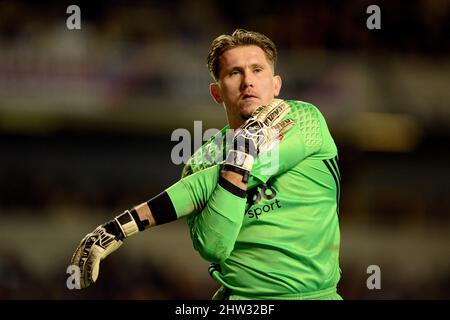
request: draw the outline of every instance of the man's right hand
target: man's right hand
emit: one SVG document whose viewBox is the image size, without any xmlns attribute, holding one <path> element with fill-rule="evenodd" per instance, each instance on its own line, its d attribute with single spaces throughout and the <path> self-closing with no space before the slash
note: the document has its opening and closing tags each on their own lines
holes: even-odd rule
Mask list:
<svg viewBox="0 0 450 320">
<path fill-rule="evenodd" d="M 71 265 L 78 267 L 80 270 L 80 288 L 86 288 L 98 279 L 100 262 L 122 245 L 123 239 L 132 235 L 139 231 L 139 227 L 131 213 L 127 210 L 122 214 L 110 221 L 97 227 L 94 231 L 86 235 L 81 241 L 71 259 Z"/>
</svg>

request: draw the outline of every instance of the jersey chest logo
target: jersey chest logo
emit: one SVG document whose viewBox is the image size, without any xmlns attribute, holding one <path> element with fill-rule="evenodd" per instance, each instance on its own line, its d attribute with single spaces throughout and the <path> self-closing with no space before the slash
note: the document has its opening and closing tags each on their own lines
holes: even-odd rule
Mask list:
<svg viewBox="0 0 450 320">
<path fill-rule="evenodd" d="M 251 206 L 258 204 L 261 200 L 265 199 L 266 200 L 270 200 L 276 197 L 276 192 L 272 187 L 270 184 L 267 183 L 247 191 L 247 203 L 250 207 Z"/>
<path fill-rule="evenodd" d="M 254 218 L 259 219 L 260 215 L 277 209 L 277 208 L 281 208 L 281 201 L 276 199 L 267 204 L 265 204 L 262 206 L 256 206 L 263 200 L 271 200 L 275 198 L 277 194 L 274 188 L 267 183 L 247 191 L 247 209 L 245 215 L 250 218 Z"/>
</svg>

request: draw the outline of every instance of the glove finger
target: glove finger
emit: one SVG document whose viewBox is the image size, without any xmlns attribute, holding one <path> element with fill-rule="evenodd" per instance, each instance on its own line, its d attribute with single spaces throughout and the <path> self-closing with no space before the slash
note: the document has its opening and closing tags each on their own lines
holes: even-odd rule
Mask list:
<svg viewBox="0 0 450 320">
<path fill-rule="evenodd" d="M 90 286 L 93 281 L 91 279 L 91 275 L 92 265 L 90 260 L 90 252 L 88 257 L 86 257 L 86 249 L 84 249 L 84 255 L 81 259 L 79 263 L 80 273 L 80 285 L 82 289 L 86 288 L 86 287 Z"/>
<path fill-rule="evenodd" d="M 267 126 L 273 125 L 277 123 L 290 111 L 290 107 L 281 99 L 273 99 L 270 104 L 257 107 L 250 117 L 242 127 L 247 127 L 251 126 L 256 123 L 263 124 Z"/>
<path fill-rule="evenodd" d="M 99 272 L 99 267 L 102 253 L 104 249 L 94 244 L 89 251 L 88 256 L 81 259 L 80 270 L 81 275 L 80 276 L 80 282 L 81 288 L 85 288 L 96 282 Z"/>
<path fill-rule="evenodd" d="M 261 114 L 263 117 L 260 121 L 264 123 L 265 126 L 272 126 L 276 124 L 282 120 L 284 116 L 286 116 L 290 111 L 290 107 L 285 102 L 281 100 L 281 102 L 273 108 L 264 110 Z M 264 115 L 262 114 L 265 113 Z"/>
<path fill-rule="evenodd" d="M 86 263 L 87 267 L 88 265 L 87 272 L 88 281 L 91 283 L 95 283 L 97 281 L 99 273 L 99 268 L 101 260 L 102 255 L 105 250 L 98 246 L 94 246 L 90 255 Z"/>
<path fill-rule="evenodd" d="M 291 119 L 286 119 L 271 127 L 278 131 L 279 135 L 283 135 L 292 128 L 295 124 L 295 122 Z"/>
<path fill-rule="evenodd" d="M 92 268 L 93 250 L 95 246 L 96 236 L 94 233 L 90 233 L 82 240 L 74 255 L 72 259 L 72 264 L 78 266 L 80 271 L 80 285 L 82 289 L 86 288 L 93 282 L 91 276 Z"/>
<path fill-rule="evenodd" d="M 261 126 L 261 122 L 256 120 L 259 116 L 262 111 L 267 107 L 263 105 L 259 106 L 258 106 L 252 114 L 250 118 L 240 127 L 246 129 L 247 129 L 251 127 L 255 127 L 260 128 Z"/>
<path fill-rule="evenodd" d="M 71 260 L 70 264 L 73 266 L 77 267 L 79 270 L 78 276 L 80 277 L 75 281 L 78 281 L 81 288 L 82 290 L 90 285 L 90 281 L 86 278 L 87 273 L 86 268 L 86 259 L 82 258 L 85 246 L 84 244 L 80 244 L 80 245 L 76 250 Z"/>
<path fill-rule="evenodd" d="M 271 112 L 279 106 L 283 101 L 284 100 L 278 99 L 273 99 L 269 104 L 258 107 L 252 114 L 252 118 L 258 121 L 263 122 Z"/>
<path fill-rule="evenodd" d="M 256 118 L 257 118 L 260 113 L 267 107 L 263 105 L 260 106 L 259 105 L 251 115 L 251 118 L 255 119 Z"/>
</svg>

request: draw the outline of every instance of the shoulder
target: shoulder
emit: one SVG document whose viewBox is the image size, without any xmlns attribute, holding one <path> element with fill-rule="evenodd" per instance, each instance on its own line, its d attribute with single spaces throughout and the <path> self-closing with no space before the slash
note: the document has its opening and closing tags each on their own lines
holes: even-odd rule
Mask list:
<svg viewBox="0 0 450 320">
<path fill-rule="evenodd" d="M 297 100 L 284 100 L 291 108 L 291 114 L 296 115 L 294 114 L 300 115 L 302 114 L 307 115 L 309 114 L 313 116 L 321 114 L 321 113 L 318 107 L 317 107 L 311 103 L 303 101 Z"/>
<path fill-rule="evenodd" d="M 298 127 L 307 147 L 320 148 L 321 151 L 332 154 L 336 152 L 336 146 L 329 130 L 327 122 L 318 107 L 317 107 L 311 103 L 297 100 L 284 100 L 291 108 L 289 115 L 295 121 L 295 125 Z"/>
<path fill-rule="evenodd" d="M 306 130 L 310 130 L 314 131 L 319 129 L 325 122 L 325 120 L 319 108 L 311 103 L 297 100 L 284 100 L 291 108 L 289 115 L 295 122 L 298 125 L 302 128 L 302 131 Z"/>
</svg>

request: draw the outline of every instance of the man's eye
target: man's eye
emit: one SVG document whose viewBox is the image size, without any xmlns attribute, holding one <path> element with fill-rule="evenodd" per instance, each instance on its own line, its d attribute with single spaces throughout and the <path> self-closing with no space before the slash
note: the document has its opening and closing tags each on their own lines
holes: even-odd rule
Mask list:
<svg viewBox="0 0 450 320">
<path fill-rule="evenodd" d="M 262 72 L 264 70 L 260 68 L 257 68 L 253 71 L 256 73 Z"/>
<path fill-rule="evenodd" d="M 230 73 L 232 75 L 238 75 L 239 73 L 239 71 L 235 70 Z"/>
</svg>

